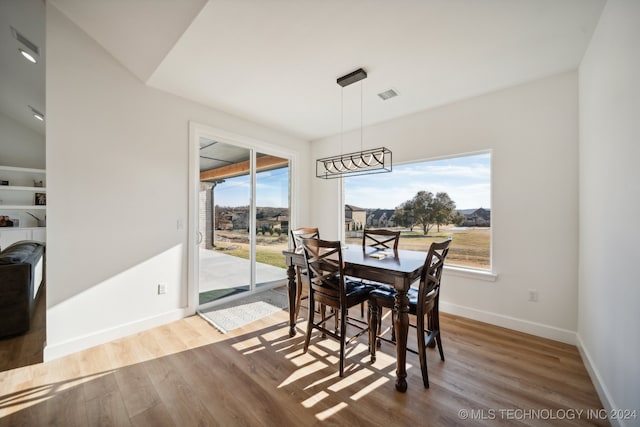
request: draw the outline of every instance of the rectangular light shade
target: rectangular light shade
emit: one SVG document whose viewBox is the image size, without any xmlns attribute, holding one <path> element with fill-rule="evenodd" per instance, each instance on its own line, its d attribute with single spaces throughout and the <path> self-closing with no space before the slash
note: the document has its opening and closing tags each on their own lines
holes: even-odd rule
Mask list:
<svg viewBox="0 0 640 427">
<path fill-rule="evenodd" d="M 345 176 L 356 176 L 360 175 L 391 172 L 392 170 L 392 154 L 390 150 L 384 147 L 372 149 L 330 157 L 328 157 L 316 160 L 316 177 L 326 179 L 339 178 Z"/>
</svg>

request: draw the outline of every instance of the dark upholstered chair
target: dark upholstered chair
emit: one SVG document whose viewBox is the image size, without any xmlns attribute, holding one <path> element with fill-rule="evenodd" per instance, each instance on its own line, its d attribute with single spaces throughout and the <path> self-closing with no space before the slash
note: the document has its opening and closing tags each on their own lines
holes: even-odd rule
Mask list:
<svg viewBox="0 0 640 427">
<path fill-rule="evenodd" d="M 409 313 L 417 317 L 415 326 L 417 331 L 417 342 L 424 387 L 429 388 L 427 368 L 426 349 L 435 338 L 442 362 L 444 358 L 439 323 L 439 295 L 443 268 L 451 240 L 438 243 L 432 243 L 426 258 L 418 289 L 412 288 L 408 292 L 409 302 Z M 388 340 L 378 335 L 378 318 L 381 312 L 381 307 L 386 307 L 394 310 L 396 289 L 388 289 L 378 288 L 370 293 L 369 305 L 370 311 L 369 321 L 370 333 L 370 350 L 372 363 L 376 358 L 376 341 L 380 339 L 396 344 L 394 339 Z"/>
<path fill-rule="evenodd" d="M 304 347 L 305 354 L 308 349 L 312 332 L 316 329 L 340 342 L 340 359 L 339 376 L 344 376 L 344 367 L 347 320 L 347 309 L 368 300 L 372 287 L 358 282 L 345 283 L 344 268 L 340 241 L 327 241 L 311 238 L 301 240 L 307 265 L 310 285 L 309 290 L 309 310 L 307 332 Z M 322 308 L 322 318 L 319 322 L 315 322 L 315 313 L 314 306 L 316 302 L 333 308 L 331 316 L 326 317 Z M 339 322 L 339 330 L 330 330 L 326 323 L 336 316 Z"/>
<path fill-rule="evenodd" d="M 362 243 L 363 248 L 367 246 L 382 250 L 389 249 L 397 250 L 400 236 L 400 231 L 394 231 L 383 229 L 364 229 Z M 361 317 L 364 318 L 364 303 L 361 306 Z"/>
</svg>

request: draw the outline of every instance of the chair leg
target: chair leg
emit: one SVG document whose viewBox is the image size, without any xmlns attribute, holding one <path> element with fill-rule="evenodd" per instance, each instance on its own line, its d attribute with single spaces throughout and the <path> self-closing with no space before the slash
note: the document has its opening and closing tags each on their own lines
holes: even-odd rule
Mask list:
<svg viewBox="0 0 640 427">
<path fill-rule="evenodd" d="M 326 307 L 324 304 L 320 304 L 320 310 L 322 322 L 323 326 L 326 327 L 325 321 L 326 319 Z M 320 337 L 325 338 L 326 336 L 326 335 L 323 331 Z M 309 303 L 310 304 L 311 304 L 310 300 Z"/>
<path fill-rule="evenodd" d="M 346 330 L 346 319 L 347 315 L 346 310 L 343 306 L 340 310 L 340 361 L 339 376 L 342 377 L 344 376 L 345 346 Z"/>
<path fill-rule="evenodd" d="M 299 266 L 295 268 L 297 268 L 297 299 L 295 307 L 295 317 L 296 321 L 298 319 L 301 305 L 302 293 L 302 277 Z"/>
<path fill-rule="evenodd" d="M 377 323 L 378 331 L 382 331 L 382 313 L 383 309 L 380 305 L 377 308 L 377 313 L 378 319 Z M 376 344 L 377 348 L 381 348 L 382 341 L 376 337 Z"/>
<path fill-rule="evenodd" d="M 391 331 L 391 339 L 395 344 L 396 340 L 395 331 L 396 318 L 396 314 L 394 309 L 390 309 L 392 310 L 392 321 L 391 326 L 392 324 Z"/>
<path fill-rule="evenodd" d="M 310 292 L 309 297 L 309 310 L 307 326 L 307 333 L 305 339 L 304 348 L 303 352 L 306 353 L 308 350 L 311 334 L 313 329 L 314 315 L 315 314 L 314 307 L 314 300 L 312 292 Z M 323 319 L 324 317 L 324 305 L 322 311 Z"/>
<path fill-rule="evenodd" d="M 368 307 L 369 315 L 369 345 L 370 357 L 371 363 L 375 363 L 376 359 L 376 351 L 378 340 L 377 336 L 378 332 L 379 324 L 379 310 L 377 305 L 370 302 Z"/>
<path fill-rule="evenodd" d="M 425 327 L 424 316 L 418 316 L 416 325 L 418 350 L 423 380 L 424 387 L 429 388 L 428 374 L 427 367 L 426 347 L 425 342 Z"/>
<path fill-rule="evenodd" d="M 439 313 L 437 308 L 431 313 L 432 319 L 432 323 L 434 328 L 435 334 L 435 338 L 439 352 L 441 360 L 444 361 L 445 359 L 443 351 L 442 343 L 439 325 Z"/>
</svg>

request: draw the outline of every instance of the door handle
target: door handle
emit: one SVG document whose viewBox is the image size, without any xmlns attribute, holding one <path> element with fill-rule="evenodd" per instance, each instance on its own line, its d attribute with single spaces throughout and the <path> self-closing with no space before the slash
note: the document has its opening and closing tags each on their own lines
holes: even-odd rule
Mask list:
<svg viewBox="0 0 640 427">
<path fill-rule="evenodd" d="M 197 244 L 200 244 L 202 241 L 203 240 L 203 236 L 201 232 L 198 232 L 198 237 Z"/>
</svg>

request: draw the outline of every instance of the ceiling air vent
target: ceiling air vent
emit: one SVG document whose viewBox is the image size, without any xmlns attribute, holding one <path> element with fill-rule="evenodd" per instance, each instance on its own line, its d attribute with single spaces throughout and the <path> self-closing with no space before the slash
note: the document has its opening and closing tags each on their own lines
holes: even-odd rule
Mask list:
<svg viewBox="0 0 640 427">
<path fill-rule="evenodd" d="M 381 99 L 386 101 L 387 100 L 391 98 L 395 97 L 399 95 L 398 92 L 393 89 L 388 89 L 390 90 L 387 90 L 378 94 L 378 95 Z"/>
<path fill-rule="evenodd" d="M 37 55 L 40 55 L 39 47 L 24 36 L 15 29 L 16 28 L 11 27 L 11 30 L 13 35 L 15 39 L 28 49 L 33 52 Z"/>
</svg>

